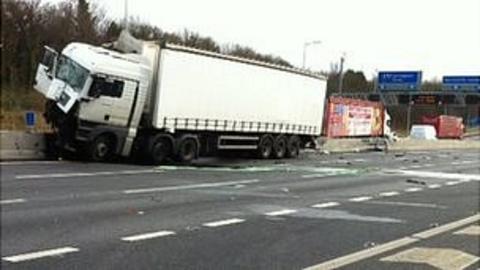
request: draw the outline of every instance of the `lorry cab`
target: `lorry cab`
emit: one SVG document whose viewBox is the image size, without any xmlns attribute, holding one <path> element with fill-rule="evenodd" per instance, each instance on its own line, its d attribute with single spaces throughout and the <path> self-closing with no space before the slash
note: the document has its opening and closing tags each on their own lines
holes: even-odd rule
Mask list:
<svg viewBox="0 0 480 270">
<path fill-rule="evenodd" d="M 119 154 L 129 152 L 142 114 L 149 82 L 150 72 L 148 65 L 137 55 L 120 53 L 102 48 L 80 43 L 71 43 L 59 54 L 52 49 L 47 47 L 43 58 L 37 70 L 34 88 L 45 96 L 53 106 L 49 108 L 57 113 L 46 112 L 47 120 L 51 122 L 56 129 L 71 129 L 67 130 L 59 130 L 59 137 L 62 133 L 75 134 L 74 138 L 87 144 L 95 141 L 100 136 L 109 136 L 110 151 L 114 151 Z M 70 114 L 75 123 L 64 125 Z"/>
</svg>

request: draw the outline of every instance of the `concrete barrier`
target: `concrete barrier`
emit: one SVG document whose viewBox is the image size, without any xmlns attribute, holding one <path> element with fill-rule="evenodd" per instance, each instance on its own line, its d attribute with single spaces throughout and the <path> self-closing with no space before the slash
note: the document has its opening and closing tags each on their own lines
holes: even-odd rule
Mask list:
<svg viewBox="0 0 480 270">
<path fill-rule="evenodd" d="M 0 160 L 31 160 L 46 159 L 48 151 L 47 146 L 47 136 L 42 133 L 30 133 L 22 131 L 0 131 Z"/>
</svg>

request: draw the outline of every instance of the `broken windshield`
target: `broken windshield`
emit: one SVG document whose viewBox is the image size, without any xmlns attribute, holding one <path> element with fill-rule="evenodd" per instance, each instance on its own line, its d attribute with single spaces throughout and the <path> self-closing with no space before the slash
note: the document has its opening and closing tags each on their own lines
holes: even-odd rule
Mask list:
<svg viewBox="0 0 480 270">
<path fill-rule="evenodd" d="M 60 79 L 72 87 L 76 92 L 80 92 L 83 88 L 87 79 L 89 74 L 88 70 L 84 68 L 74 61 L 62 54 L 59 58 L 56 73 L 56 78 Z"/>
</svg>

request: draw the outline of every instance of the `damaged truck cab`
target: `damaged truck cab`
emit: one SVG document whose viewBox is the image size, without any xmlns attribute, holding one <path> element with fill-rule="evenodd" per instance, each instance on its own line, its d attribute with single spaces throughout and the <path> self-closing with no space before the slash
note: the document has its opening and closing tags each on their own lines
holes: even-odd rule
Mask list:
<svg viewBox="0 0 480 270">
<path fill-rule="evenodd" d="M 79 43 L 71 43 L 59 54 L 46 46 L 44 56 L 38 68 L 34 88 L 48 99 L 45 111 L 46 120 L 50 123 L 57 133 L 57 144 L 59 148 L 75 151 L 80 150 L 90 158 L 97 161 L 103 160 L 114 155 L 129 156 L 142 114 L 149 82 L 150 70 L 147 64 L 139 57 L 133 54 L 123 54 L 102 48 Z"/>
</svg>

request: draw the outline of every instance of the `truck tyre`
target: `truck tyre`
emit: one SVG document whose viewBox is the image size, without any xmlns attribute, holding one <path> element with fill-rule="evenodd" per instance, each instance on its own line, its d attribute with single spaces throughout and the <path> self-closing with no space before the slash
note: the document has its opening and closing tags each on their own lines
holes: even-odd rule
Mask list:
<svg viewBox="0 0 480 270">
<path fill-rule="evenodd" d="M 151 143 L 150 141 L 149 148 L 150 158 L 153 164 L 158 165 L 164 162 L 167 158 L 171 156 L 173 149 L 172 141 L 169 137 L 165 136 L 156 136 L 152 138 L 151 139 Z"/>
<path fill-rule="evenodd" d="M 285 136 L 281 135 L 275 138 L 273 146 L 273 157 L 277 159 L 281 159 L 285 157 L 287 149 L 287 141 Z"/>
<path fill-rule="evenodd" d="M 287 146 L 286 157 L 290 158 L 294 158 L 298 157 L 300 150 L 301 142 L 299 137 L 295 135 L 293 135 L 288 139 Z"/>
<path fill-rule="evenodd" d="M 198 147 L 197 139 L 196 141 L 194 137 L 183 137 L 179 139 L 178 144 L 176 158 L 176 160 L 180 162 L 187 163 L 191 162 L 192 160 L 196 158 L 199 146 Z"/>
<path fill-rule="evenodd" d="M 91 160 L 97 162 L 103 162 L 110 161 L 113 157 L 115 142 L 113 137 L 107 134 L 104 134 L 99 136 L 89 144 L 87 151 L 87 157 Z"/>
<path fill-rule="evenodd" d="M 257 156 L 262 159 L 268 159 L 271 155 L 272 154 L 274 141 L 272 136 L 270 135 L 263 135 L 260 140 L 258 144 L 257 152 Z"/>
</svg>

